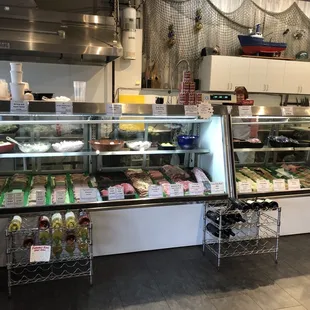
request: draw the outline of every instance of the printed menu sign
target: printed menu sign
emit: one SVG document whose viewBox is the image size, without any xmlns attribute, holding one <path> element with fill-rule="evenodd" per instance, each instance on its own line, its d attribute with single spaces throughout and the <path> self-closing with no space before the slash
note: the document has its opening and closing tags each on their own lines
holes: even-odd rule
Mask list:
<svg viewBox="0 0 310 310">
<path fill-rule="evenodd" d="M 277 180 L 273 180 L 274 191 L 284 191 L 286 190 L 285 181 L 284 179 L 275 179 Z"/>
<path fill-rule="evenodd" d="M 67 115 L 72 115 L 73 113 L 73 103 L 69 101 L 70 102 L 55 102 L 55 108 L 56 114 Z"/>
<path fill-rule="evenodd" d="M 51 246 L 43 245 L 45 246 L 31 246 L 30 257 L 30 262 L 49 262 L 51 257 Z"/>
<path fill-rule="evenodd" d="M 16 193 L 6 193 L 5 196 L 5 207 L 22 207 L 24 204 L 24 194 L 23 192 L 20 192 Z"/>
<path fill-rule="evenodd" d="M 198 116 L 198 106 L 196 105 L 186 105 L 184 106 L 185 116 Z"/>
<path fill-rule="evenodd" d="M 292 116 L 294 115 L 294 111 L 292 106 L 288 106 L 286 107 L 282 107 L 282 116 Z"/>
<path fill-rule="evenodd" d="M 250 106 L 238 106 L 239 114 L 239 116 L 246 117 L 252 116 L 252 107 Z"/>
<path fill-rule="evenodd" d="M 204 195 L 204 187 L 203 183 L 189 183 L 189 195 L 199 196 Z"/>
<path fill-rule="evenodd" d="M 298 179 L 288 179 L 288 189 L 291 190 L 300 190 L 300 180 Z"/>
<path fill-rule="evenodd" d="M 95 188 L 81 188 L 80 191 L 80 202 L 96 202 L 97 200 L 97 189 Z"/>
<path fill-rule="evenodd" d="M 160 185 L 150 185 L 148 189 L 148 197 L 151 198 L 162 198 L 163 196 L 163 187 Z"/>
<path fill-rule="evenodd" d="M 270 182 L 267 180 L 257 180 L 257 192 L 269 192 L 271 190 L 270 187 Z"/>
<path fill-rule="evenodd" d="M 184 189 L 182 184 L 170 184 L 170 197 L 184 196 Z"/>
<path fill-rule="evenodd" d="M 109 187 L 108 190 L 108 199 L 111 200 L 121 200 L 125 198 L 124 193 L 124 188 L 120 186 L 116 187 Z"/>
<path fill-rule="evenodd" d="M 224 193 L 224 183 L 222 182 L 211 182 L 211 194 L 220 194 Z"/>
<path fill-rule="evenodd" d="M 239 193 L 248 193 L 252 192 L 251 182 L 247 181 L 242 181 L 238 182 L 239 189 Z"/>
<path fill-rule="evenodd" d="M 14 101 L 13 99 L 10 103 L 10 112 L 13 113 L 28 113 L 29 102 L 27 101 Z"/>
<path fill-rule="evenodd" d="M 153 104 L 152 107 L 152 112 L 153 116 L 167 116 L 167 105 L 163 104 Z"/>
<path fill-rule="evenodd" d="M 122 116 L 122 105 L 120 104 L 111 103 L 107 103 L 106 106 L 106 114 L 107 116 L 120 117 Z"/>
</svg>

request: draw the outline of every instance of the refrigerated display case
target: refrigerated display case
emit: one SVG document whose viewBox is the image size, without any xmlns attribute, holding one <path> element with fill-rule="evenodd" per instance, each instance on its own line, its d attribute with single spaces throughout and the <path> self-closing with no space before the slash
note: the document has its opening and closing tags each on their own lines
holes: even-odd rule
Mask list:
<svg viewBox="0 0 310 310">
<path fill-rule="evenodd" d="M 282 208 L 282 222 L 281 235 L 301 233 L 306 233 L 310 231 L 307 219 L 310 199 L 310 161 L 310 109 L 301 107 L 251 107 L 251 115 L 239 116 L 239 107 L 233 107 L 231 114 L 231 131 L 233 144 L 235 184 L 234 191 L 236 196 L 243 199 L 261 197 L 268 197 L 276 198 Z M 240 131 L 247 132 L 250 139 L 240 139 Z M 254 132 L 258 133 L 254 138 L 249 136 Z"/>
</svg>

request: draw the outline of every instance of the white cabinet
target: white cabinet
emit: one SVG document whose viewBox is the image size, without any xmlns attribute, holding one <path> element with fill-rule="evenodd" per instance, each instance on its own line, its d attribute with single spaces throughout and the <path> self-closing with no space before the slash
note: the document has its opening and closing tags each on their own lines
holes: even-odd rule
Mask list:
<svg viewBox="0 0 310 310">
<path fill-rule="evenodd" d="M 285 93 L 289 93 L 296 94 L 301 93 L 301 85 L 302 81 L 301 77 L 302 73 L 302 69 L 303 63 L 290 61 L 286 61 L 284 77 L 283 85 L 283 89 Z"/>
<path fill-rule="evenodd" d="M 273 93 L 282 93 L 283 91 L 283 86 L 285 67 L 285 63 L 287 62 L 280 60 L 264 60 L 267 61 L 267 65 L 266 80 L 265 79 L 266 85 L 266 92 Z"/>
<path fill-rule="evenodd" d="M 234 91 L 236 87 L 241 86 L 248 88 L 249 79 L 249 75 L 250 59 L 246 58 L 238 57 L 230 57 L 230 82 L 232 85 L 232 90 Z"/>
<path fill-rule="evenodd" d="M 248 91 L 253 92 L 265 92 L 266 90 L 266 77 L 267 73 L 268 63 L 265 59 L 260 59 L 252 58 L 254 59 L 250 59 L 249 76 Z"/>
</svg>

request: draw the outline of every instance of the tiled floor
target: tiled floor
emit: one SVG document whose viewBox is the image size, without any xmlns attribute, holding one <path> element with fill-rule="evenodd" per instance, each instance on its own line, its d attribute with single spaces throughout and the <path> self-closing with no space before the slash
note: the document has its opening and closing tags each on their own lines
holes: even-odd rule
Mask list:
<svg viewBox="0 0 310 310">
<path fill-rule="evenodd" d="M 191 247 L 95 258 L 94 263 L 94 287 L 89 287 L 87 279 L 74 279 L 17 287 L 13 288 L 13 295 L 11 300 L 7 299 L 6 280 L 6 269 L 0 270 L 0 310 L 96 310 L 102 309 L 151 310 L 201 310 L 285 310 L 301 310 L 310 309 L 310 235 L 301 235 L 281 238 L 279 264 L 275 265 L 270 255 L 235 258 L 224 260 L 220 272 L 214 267 L 212 255 L 202 256 L 200 247 Z"/>
</svg>

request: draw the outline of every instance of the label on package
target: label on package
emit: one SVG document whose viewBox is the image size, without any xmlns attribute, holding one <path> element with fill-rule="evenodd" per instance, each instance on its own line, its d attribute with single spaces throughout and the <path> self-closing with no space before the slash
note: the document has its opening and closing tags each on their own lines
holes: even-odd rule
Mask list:
<svg viewBox="0 0 310 310">
<path fill-rule="evenodd" d="M 167 105 L 165 104 L 153 104 L 152 107 L 152 112 L 153 116 L 167 116 Z"/>
<path fill-rule="evenodd" d="M 66 102 L 55 102 L 55 108 L 56 114 L 65 115 L 72 115 L 73 113 L 73 103 L 70 101 Z"/>
<path fill-rule="evenodd" d="M 124 192 L 124 188 L 121 186 L 109 187 L 108 190 L 108 199 L 111 200 L 121 200 L 125 198 Z"/>
<path fill-rule="evenodd" d="M 238 181 L 239 191 L 237 192 L 242 193 L 248 193 L 252 192 L 251 182 L 249 181 L 240 181 L 239 183 Z"/>
<path fill-rule="evenodd" d="M 96 202 L 97 200 L 97 189 L 95 188 L 81 188 L 80 191 L 80 202 Z"/>
<path fill-rule="evenodd" d="M 198 116 L 198 106 L 196 105 L 186 105 L 184 106 L 185 116 Z"/>
<path fill-rule="evenodd" d="M 45 191 L 36 191 L 36 205 L 45 205 Z"/>
<path fill-rule="evenodd" d="M 274 191 L 284 191 L 286 190 L 285 181 L 284 179 L 275 179 L 277 180 L 273 180 Z"/>
<path fill-rule="evenodd" d="M 203 183 L 189 183 L 189 195 L 197 196 L 201 196 L 204 195 L 204 187 Z"/>
<path fill-rule="evenodd" d="M 292 106 L 286 106 L 288 107 L 283 107 L 281 108 L 282 112 L 282 116 L 292 116 L 294 115 L 294 111 Z"/>
<path fill-rule="evenodd" d="M 108 116 L 117 117 L 121 117 L 122 115 L 122 105 L 120 104 L 111 103 L 107 103 L 106 106 L 106 115 Z"/>
<path fill-rule="evenodd" d="M 224 192 L 224 182 L 211 182 L 211 194 L 223 194 Z"/>
<path fill-rule="evenodd" d="M 56 193 L 56 204 L 64 204 L 66 199 L 66 191 L 64 190 L 57 190 Z"/>
<path fill-rule="evenodd" d="M 22 207 L 24 204 L 24 194 L 23 192 L 20 192 L 16 193 L 6 193 L 5 196 L 5 207 Z"/>
<path fill-rule="evenodd" d="M 43 246 L 31 246 L 30 255 L 30 261 L 31 263 L 36 262 L 49 262 L 51 257 L 51 246 L 45 245 L 41 245 Z"/>
<path fill-rule="evenodd" d="M 291 190 L 300 190 L 300 180 L 298 179 L 288 179 L 288 189 Z"/>
<path fill-rule="evenodd" d="M 27 101 L 19 101 L 11 100 L 10 105 L 10 112 L 13 113 L 28 113 L 29 106 L 29 102 Z"/>
<path fill-rule="evenodd" d="M 182 184 L 170 184 L 170 197 L 184 196 L 184 188 Z"/>
<path fill-rule="evenodd" d="M 252 107 L 250 106 L 238 106 L 239 114 L 239 116 L 246 117 L 252 116 Z"/>
<path fill-rule="evenodd" d="M 267 180 L 257 180 L 256 185 L 257 183 L 257 192 L 267 192 L 271 191 L 270 186 L 270 182 Z"/>
<path fill-rule="evenodd" d="M 162 198 L 163 196 L 163 187 L 160 185 L 150 185 L 148 188 L 148 197 L 151 198 Z"/>
</svg>

